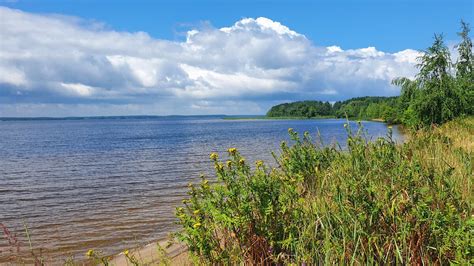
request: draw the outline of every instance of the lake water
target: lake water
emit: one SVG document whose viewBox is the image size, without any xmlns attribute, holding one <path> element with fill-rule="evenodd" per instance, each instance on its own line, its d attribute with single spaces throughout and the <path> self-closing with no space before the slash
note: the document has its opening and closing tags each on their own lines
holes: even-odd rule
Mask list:
<svg viewBox="0 0 474 266">
<path fill-rule="evenodd" d="M 118 253 L 124 249 L 145 244 L 166 237 L 169 232 L 175 229 L 173 211 L 185 195 L 187 184 L 198 179 L 200 173 L 212 174 L 212 165 L 208 157 L 210 152 L 218 152 L 223 156 L 228 147 L 237 147 L 250 162 L 259 159 L 272 163 L 271 151 L 277 151 L 282 140 L 288 140 L 287 129 L 291 127 L 300 132 L 308 131 L 315 137 L 318 128 L 325 143 L 345 142 L 346 132 L 343 126 L 345 120 L 332 119 L 316 120 L 225 120 L 220 117 L 160 117 L 146 118 L 63 120 L 0 121 L 0 222 L 17 235 L 22 247 L 19 255 L 28 256 L 24 225 L 28 227 L 33 247 L 42 249 L 42 253 L 51 260 L 60 261 L 71 254 L 80 259 L 89 248 L 101 250 L 108 254 Z M 362 122 L 372 138 L 387 135 L 387 125 L 376 122 Z M 0 227 L 0 263 L 7 262 L 12 253 Z M 395 126 L 394 139 L 401 139 Z"/>
</svg>

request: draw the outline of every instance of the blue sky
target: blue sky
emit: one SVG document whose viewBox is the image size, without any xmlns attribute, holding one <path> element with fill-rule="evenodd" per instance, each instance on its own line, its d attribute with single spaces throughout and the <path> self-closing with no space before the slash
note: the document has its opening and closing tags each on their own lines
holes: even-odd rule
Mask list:
<svg viewBox="0 0 474 266">
<path fill-rule="evenodd" d="M 302 99 L 341 100 L 350 97 L 368 95 L 397 95 L 399 90 L 390 85 L 390 79 L 398 75 L 410 76 L 415 73 L 414 65 L 417 51 L 431 45 L 433 33 L 444 33 L 447 43 L 451 45 L 456 42 L 460 18 L 473 24 L 473 1 L 388 1 L 180 1 L 54 1 L 0 0 L 0 5 L 4 7 L 0 16 L 0 52 L 6 59 L 0 66 L 0 116 L 43 116 L 141 114 L 262 114 L 275 103 Z"/>
<path fill-rule="evenodd" d="M 362 0 L 358 1 L 348 0 L 303 1 L 263 0 L 224 1 L 210 0 L 206 1 L 194 0 L 155 1 L 149 0 L 105 0 L 101 1 L 85 0 L 70 1 L 60 0 L 20 0 L 4 5 L 30 12 L 41 13 L 53 13 L 77 16 L 83 18 L 96 20 L 105 23 L 111 28 L 121 31 L 144 31 L 156 38 L 175 40 L 184 38 L 183 32 L 192 27 L 201 26 L 205 23 L 209 23 L 216 27 L 226 27 L 245 17 L 266 17 L 280 22 L 297 32 L 302 33 L 319 45 L 338 45 L 345 49 L 352 49 L 370 46 L 374 46 L 383 51 L 392 52 L 408 48 L 423 49 L 431 44 L 433 33 L 444 33 L 447 40 L 456 40 L 456 35 L 454 29 L 458 29 L 460 19 L 473 22 L 474 0 Z"/>
</svg>

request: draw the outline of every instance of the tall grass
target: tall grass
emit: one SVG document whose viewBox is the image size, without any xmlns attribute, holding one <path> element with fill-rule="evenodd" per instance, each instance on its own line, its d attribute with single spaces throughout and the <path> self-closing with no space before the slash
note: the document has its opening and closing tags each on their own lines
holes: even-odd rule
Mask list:
<svg viewBox="0 0 474 266">
<path fill-rule="evenodd" d="M 343 151 L 336 146 L 325 147 L 305 133 L 302 137 L 289 129 L 293 144 L 282 143 L 280 154 L 274 156 L 278 166 L 272 168 L 258 160 L 253 168 L 235 148 L 228 149 L 230 161 L 221 161 L 216 153 L 210 156 L 216 170 L 217 182 L 211 184 L 204 176 L 200 184 L 190 185 L 189 197 L 176 212 L 182 229 L 175 235 L 185 243 L 196 260 L 203 263 L 246 263 L 257 264 L 266 263 L 383 264 L 445 264 L 450 263 L 473 264 L 474 244 L 473 194 L 472 190 L 473 172 L 472 139 L 474 127 L 473 117 L 451 122 L 440 128 L 413 133 L 409 141 L 401 145 L 394 144 L 390 130 L 387 137 L 370 142 L 365 139 L 363 127 L 358 128 L 355 132 L 347 125 L 347 150 Z"/>
</svg>

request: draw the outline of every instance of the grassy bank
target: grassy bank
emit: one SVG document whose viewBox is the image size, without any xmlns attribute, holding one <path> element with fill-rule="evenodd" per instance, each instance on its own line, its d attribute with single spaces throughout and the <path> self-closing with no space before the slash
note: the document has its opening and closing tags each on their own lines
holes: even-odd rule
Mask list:
<svg viewBox="0 0 474 266">
<path fill-rule="evenodd" d="M 229 149 L 230 161 L 220 161 L 217 154 L 211 154 L 219 183 L 211 184 L 203 177 L 202 182 L 190 187 L 189 198 L 177 211 L 182 229 L 176 236 L 188 246 L 191 255 L 198 263 L 320 263 L 367 264 L 381 263 L 420 264 L 473 263 L 474 221 L 472 215 L 473 150 L 474 117 L 455 120 L 437 128 L 414 132 L 406 143 L 397 146 L 392 140 L 390 135 L 370 143 L 364 139 L 364 129 L 347 127 L 349 151 L 342 151 L 335 147 L 323 147 L 316 141 L 310 139 L 309 134 L 299 135 L 289 129 L 293 144 L 282 143 L 280 153 L 274 156 L 279 167 L 270 168 L 263 162 L 250 163 L 235 149 Z"/>
</svg>

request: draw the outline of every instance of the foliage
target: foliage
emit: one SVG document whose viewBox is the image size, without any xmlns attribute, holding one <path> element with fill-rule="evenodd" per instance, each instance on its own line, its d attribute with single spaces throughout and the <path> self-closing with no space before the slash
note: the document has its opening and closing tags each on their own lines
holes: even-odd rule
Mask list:
<svg viewBox="0 0 474 266">
<path fill-rule="evenodd" d="M 459 56 L 457 61 L 455 65 L 456 69 L 456 77 L 457 85 L 459 89 L 461 94 L 464 95 L 463 106 L 467 114 L 474 114 L 474 58 L 472 49 L 473 47 L 472 41 L 469 37 L 470 28 L 468 24 L 461 20 L 461 25 L 462 31 L 457 34 L 462 38 L 461 43 L 457 45 Z"/>
<path fill-rule="evenodd" d="M 359 97 L 340 102 L 336 102 L 333 106 L 329 102 L 313 101 L 305 101 L 289 103 L 286 103 L 274 106 L 267 112 L 267 117 L 288 117 L 309 118 L 330 116 L 355 118 L 362 119 L 383 119 L 391 122 L 396 120 L 396 112 L 397 97 Z"/>
<path fill-rule="evenodd" d="M 401 122 L 412 127 L 416 127 L 429 126 L 435 124 L 441 124 L 463 115 L 473 113 L 474 99 L 474 80 L 472 46 L 472 42 L 468 35 L 470 26 L 462 21 L 461 43 L 457 46 L 459 57 L 455 64 L 452 63 L 449 50 L 444 43 L 442 35 L 435 35 L 433 45 L 426 50 L 419 58 L 420 63 L 418 65 L 420 70 L 415 80 L 410 80 L 406 78 L 399 78 L 394 80 L 393 84 L 401 86 L 402 90 L 399 107 L 400 119 Z"/>
<path fill-rule="evenodd" d="M 398 101 L 398 97 L 360 97 L 354 98 L 344 101 L 334 103 L 334 112 L 337 117 L 345 117 L 361 119 L 382 119 L 390 123 L 397 121 L 396 108 Z"/>
<path fill-rule="evenodd" d="M 253 169 L 233 147 L 228 151 L 230 160 L 224 162 L 219 160 L 217 154 L 210 154 L 216 170 L 217 182 L 212 184 L 203 177 L 200 184 L 190 186 L 189 199 L 184 201 L 184 207 L 178 208 L 177 213 L 182 230 L 177 233 L 178 238 L 188 245 L 190 252 L 203 263 L 219 264 L 238 263 L 383 264 L 446 264 L 451 263 L 470 264 L 474 263 L 473 251 L 474 225 L 472 210 L 472 150 L 450 148 L 454 140 L 444 135 L 442 129 L 431 132 L 418 131 L 407 144 L 397 145 L 392 141 L 390 130 L 387 137 L 369 143 L 365 138 L 362 127 L 354 133 L 347 124 L 347 152 L 333 147 L 324 147 L 312 140 L 307 132 L 302 139 L 290 129 L 289 133 L 294 143 L 290 146 L 282 142 L 280 156 L 275 156 L 277 167 L 269 167 L 259 160 Z M 459 122 L 463 131 L 473 132 L 472 118 L 467 122 Z"/>
<path fill-rule="evenodd" d="M 286 103 L 274 106 L 267 112 L 267 117 L 303 117 L 308 118 L 324 116 L 332 115 L 333 113 L 331 105 L 329 102 L 315 101 L 302 101 L 300 102 Z"/>
</svg>

